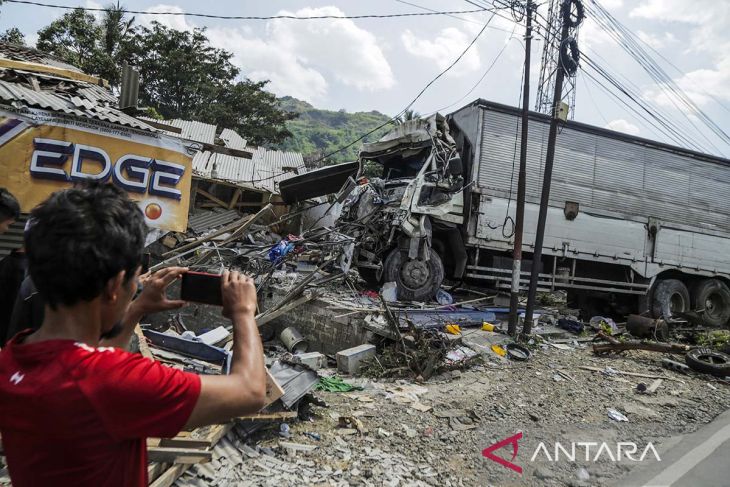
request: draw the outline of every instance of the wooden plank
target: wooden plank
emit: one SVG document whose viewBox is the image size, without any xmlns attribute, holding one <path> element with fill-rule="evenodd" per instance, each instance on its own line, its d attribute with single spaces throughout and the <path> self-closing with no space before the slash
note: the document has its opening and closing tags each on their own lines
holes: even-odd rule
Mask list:
<svg viewBox="0 0 730 487">
<path fill-rule="evenodd" d="M 160 447 L 148 447 L 148 458 L 151 462 L 174 463 L 184 463 L 189 464 L 209 462 L 212 458 L 212 451 L 202 450 L 204 449 L 184 448 Z"/>
<path fill-rule="evenodd" d="M 258 413 L 250 415 L 237 417 L 236 420 L 247 421 L 277 421 L 287 419 L 292 419 L 298 416 L 298 411 L 279 411 L 281 412 L 267 413 Z"/>
<path fill-rule="evenodd" d="M 166 463 L 155 462 L 148 464 L 147 474 L 148 478 L 148 482 L 151 482 L 157 479 L 164 471 L 168 469 L 170 465 Z"/>
<path fill-rule="evenodd" d="M 199 194 L 212 201 L 216 203 L 222 207 L 228 209 L 228 204 L 222 200 L 204 190 L 200 188 L 199 187 L 196 191 L 198 195 Z"/>
<path fill-rule="evenodd" d="M 181 464 L 177 464 L 179 465 L 174 465 L 168 469 L 158 477 L 155 481 L 150 483 L 150 487 L 170 487 L 189 467 L 189 465 Z"/>
<path fill-rule="evenodd" d="M 266 394 L 264 407 L 268 406 L 280 398 L 284 395 L 284 390 L 278 383 L 268 369 L 266 371 L 267 376 L 266 389 Z"/>
<path fill-rule="evenodd" d="M 617 370 L 616 374 L 636 377 L 656 379 L 663 379 L 685 382 L 680 379 L 675 378 L 667 376 L 662 376 L 647 374 L 636 373 L 624 371 Z M 587 366 L 579 366 L 578 368 L 585 370 L 597 372 L 603 372 L 605 369 L 597 367 Z"/>
<path fill-rule="evenodd" d="M 178 254 L 199 246 L 203 243 L 213 239 L 219 236 L 232 231 L 250 221 L 252 217 L 250 216 L 246 216 L 234 222 L 233 222 L 214 232 L 204 237 L 195 240 L 182 246 L 162 254 L 162 257 L 168 257 L 174 254 Z"/>
<path fill-rule="evenodd" d="M 150 349 L 146 339 L 140 326 L 136 323 L 134 330 L 135 335 L 138 337 L 139 347 L 140 353 L 143 357 L 150 358 L 154 359 L 153 355 Z"/>
<path fill-rule="evenodd" d="M 11 59 L 0 59 L 0 68 L 4 68 L 15 69 L 33 72 L 52 74 L 75 80 L 103 86 L 109 88 L 109 82 L 103 79 L 67 69 L 38 63 L 12 60 Z"/>
<path fill-rule="evenodd" d="M 228 207 L 229 209 L 233 209 L 236 205 L 242 194 L 242 192 L 240 188 L 235 190 L 230 202 L 229 203 Z"/>
<path fill-rule="evenodd" d="M 202 439 L 187 437 L 177 437 L 173 438 L 165 438 L 159 439 L 158 446 L 170 448 L 183 448 L 204 449 L 212 446 L 211 442 L 206 439 Z"/>
<path fill-rule="evenodd" d="M 316 293 L 312 292 L 305 292 L 304 295 L 278 309 L 271 311 L 267 310 L 267 311 L 256 316 L 255 319 L 258 327 L 262 326 L 297 307 L 317 297 Z"/>
</svg>

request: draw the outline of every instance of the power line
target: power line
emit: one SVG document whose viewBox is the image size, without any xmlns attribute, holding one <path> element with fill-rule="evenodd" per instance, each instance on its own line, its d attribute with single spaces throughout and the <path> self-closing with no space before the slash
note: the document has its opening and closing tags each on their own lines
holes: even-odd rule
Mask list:
<svg viewBox="0 0 730 487">
<path fill-rule="evenodd" d="M 254 16 L 230 16 L 198 13 L 178 12 L 153 12 L 134 10 L 125 10 L 126 13 L 140 15 L 163 16 L 177 16 L 194 17 L 227 20 L 270 20 L 279 19 L 302 20 L 337 19 L 364 19 L 375 18 L 379 19 L 388 18 L 413 17 L 447 15 L 477 13 L 489 11 L 486 7 L 473 10 L 420 12 L 413 12 L 394 14 L 335 15 L 327 15 L 309 16 L 305 17 L 292 15 Z M 81 10 L 91 12 L 103 12 L 108 9 L 99 7 L 88 7 L 61 5 L 50 4 L 27 0 L 4 0 L 8 3 L 13 3 L 68 10 Z"/>
<path fill-rule="evenodd" d="M 482 28 L 473 39 L 452 63 L 442 71 L 428 83 L 424 87 L 408 105 L 396 115 L 392 117 L 387 121 L 381 124 L 347 144 L 325 155 L 312 163 L 317 163 L 330 157 L 352 146 L 366 138 L 368 136 L 386 126 L 391 124 L 414 105 L 417 100 L 423 95 L 428 88 L 456 65 L 471 48 L 481 36 L 487 28 L 494 17 L 496 13 L 494 11 Z"/>
<path fill-rule="evenodd" d="M 459 103 L 472 93 L 482 82 L 492 69 L 500 58 L 508 46 L 510 41 L 514 38 L 513 36 L 516 29 L 517 24 L 515 24 L 515 28 L 511 31 L 511 35 L 506 41 L 502 48 L 487 68 L 480 78 L 471 88 L 468 92 L 464 94 L 461 98 L 454 102 L 448 105 L 438 109 L 431 113 L 436 113 L 449 108 Z"/>
<path fill-rule="evenodd" d="M 399 3 L 400 3 L 424 10 L 432 12 L 437 12 L 437 10 L 432 9 L 413 3 L 403 0 L 394 0 Z M 451 14 L 444 14 L 447 16 L 464 22 L 473 24 L 482 25 L 482 23 L 475 20 L 470 19 L 456 16 Z M 509 30 L 494 26 L 489 26 L 490 29 L 495 30 L 501 31 L 506 33 L 510 33 Z M 485 9 L 476 12 L 489 12 L 492 10 Z"/>
</svg>

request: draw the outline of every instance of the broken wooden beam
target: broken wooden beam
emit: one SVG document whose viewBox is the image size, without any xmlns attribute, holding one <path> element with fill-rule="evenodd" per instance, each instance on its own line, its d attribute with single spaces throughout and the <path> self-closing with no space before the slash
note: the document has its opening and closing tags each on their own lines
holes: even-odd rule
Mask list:
<svg viewBox="0 0 730 487">
<path fill-rule="evenodd" d="M 690 347 L 687 345 L 672 343 L 646 342 L 642 341 L 631 341 L 627 342 L 621 342 L 602 344 L 593 344 L 593 352 L 596 354 L 602 354 L 612 352 L 618 352 L 632 350 L 641 350 L 664 353 L 673 353 L 682 354 L 689 351 Z"/>
<path fill-rule="evenodd" d="M 148 447 L 148 460 L 152 462 L 183 464 L 205 463 L 212 459 L 212 451 L 196 448 L 164 447 L 159 446 L 157 447 Z"/>
</svg>

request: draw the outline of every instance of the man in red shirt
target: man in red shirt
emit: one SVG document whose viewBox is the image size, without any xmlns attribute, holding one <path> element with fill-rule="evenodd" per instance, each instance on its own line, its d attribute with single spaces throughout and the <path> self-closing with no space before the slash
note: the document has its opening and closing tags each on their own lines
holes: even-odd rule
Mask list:
<svg viewBox="0 0 730 487">
<path fill-rule="evenodd" d="M 37 332 L 19 332 L 0 353 L 0 430 L 13 487 L 40 486 L 147 486 L 146 437 L 172 437 L 182 429 L 221 422 L 259 410 L 264 403 L 266 380 L 262 346 L 254 318 L 256 294 L 252 280 L 236 272 L 225 272 L 222 282 L 223 314 L 233 322 L 234 345 L 230 376 L 200 376 L 169 368 L 142 356 L 125 351 L 136 323 L 146 314 L 182 306 L 184 302 L 167 299 L 166 288 L 187 270 L 183 268 L 166 268 L 146 278 L 141 294 L 134 301 L 146 229 L 140 209 L 114 186 L 96 184 L 55 193 L 31 213 L 32 224 L 25 237 L 30 275 L 46 304 L 43 324 Z"/>
</svg>

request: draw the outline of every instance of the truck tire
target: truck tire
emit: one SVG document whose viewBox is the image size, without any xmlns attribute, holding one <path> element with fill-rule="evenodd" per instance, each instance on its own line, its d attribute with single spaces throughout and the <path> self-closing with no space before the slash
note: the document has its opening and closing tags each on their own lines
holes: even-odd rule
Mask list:
<svg viewBox="0 0 730 487">
<path fill-rule="evenodd" d="M 700 313 L 704 322 L 710 326 L 721 327 L 727 324 L 730 319 L 730 290 L 726 284 L 718 279 L 704 279 L 695 283 L 691 288 L 691 297 L 692 309 Z"/>
<path fill-rule="evenodd" d="M 358 267 L 358 271 L 362 279 L 370 286 L 378 289 L 382 283 L 382 279 L 378 278 L 378 269 L 367 267 Z M 381 275 L 382 278 L 382 272 Z"/>
<path fill-rule="evenodd" d="M 432 301 L 441 285 L 444 277 L 444 269 L 441 259 L 434 250 L 430 248 L 430 259 L 426 261 L 416 259 L 404 261 L 403 256 L 400 249 L 396 248 L 389 254 L 384 263 L 383 276 L 383 282 L 396 282 L 399 300 L 414 301 Z"/>
<path fill-rule="evenodd" d="M 652 313 L 655 318 L 671 318 L 675 312 L 687 312 L 690 308 L 690 298 L 688 289 L 679 279 L 665 279 L 659 281 L 656 285 L 652 294 Z"/>
<path fill-rule="evenodd" d="M 720 352 L 707 348 L 702 347 L 690 350 L 685 356 L 685 361 L 688 366 L 695 371 L 721 377 L 730 376 L 730 356 Z"/>
</svg>

